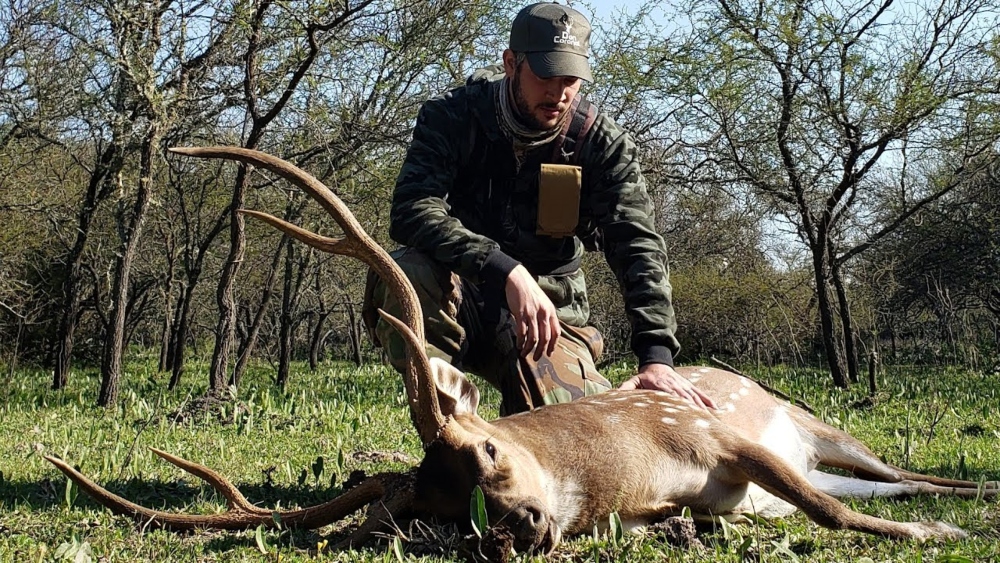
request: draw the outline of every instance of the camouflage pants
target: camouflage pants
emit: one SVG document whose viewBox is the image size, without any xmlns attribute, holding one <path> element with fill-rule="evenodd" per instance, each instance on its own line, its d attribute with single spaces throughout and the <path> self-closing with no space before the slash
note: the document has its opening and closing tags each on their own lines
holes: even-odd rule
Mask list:
<svg viewBox="0 0 1000 563">
<path fill-rule="evenodd" d="M 603 350 L 603 339 L 594 327 L 574 327 L 562 322 L 562 332 L 553 355 L 536 361 L 519 357 L 512 316 L 505 307 L 487 303 L 480 287 L 454 274 L 422 253 L 411 248 L 402 248 L 391 254 L 416 289 L 425 319 L 428 355 L 440 358 L 463 370 L 476 374 L 500 390 L 502 395 L 501 414 L 505 415 L 532 409 L 545 404 L 565 402 L 611 389 L 611 384 L 596 370 L 595 363 Z M 404 369 L 406 353 L 404 341 L 389 324 L 380 319 L 376 311 L 380 308 L 395 316 L 400 314 L 397 297 L 389 294 L 377 275 L 369 271 L 362 315 L 368 331 L 376 346 L 382 346 L 390 363 L 400 372 Z"/>
</svg>

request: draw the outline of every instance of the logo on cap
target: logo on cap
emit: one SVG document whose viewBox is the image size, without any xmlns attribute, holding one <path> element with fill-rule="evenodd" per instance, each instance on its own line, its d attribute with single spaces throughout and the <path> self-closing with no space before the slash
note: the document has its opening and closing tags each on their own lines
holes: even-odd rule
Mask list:
<svg viewBox="0 0 1000 563">
<path fill-rule="evenodd" d="M 553 41 L 558 44 L 565 44 L 572 45 L 576 47 L 580 47 L 580 43 L 577 36 L 571 34 L 573 25 L 574 25 L 573 18 L 567 14 L 563 14 L 563 15 L 558 22 L 565 26 L 565 30 L 560 35 L 554 36 Z"/>
</svg>

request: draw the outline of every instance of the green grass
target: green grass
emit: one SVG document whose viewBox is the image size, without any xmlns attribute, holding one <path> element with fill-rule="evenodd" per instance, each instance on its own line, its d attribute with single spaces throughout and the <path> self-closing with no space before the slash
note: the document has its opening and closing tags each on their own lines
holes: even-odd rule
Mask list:
<svg viewBox="0 0 1000 563">
<path fill-rule="evenodd" d="M 224 412 L 200 414 L 181 424 L 169 416 L 202 395 L 204 374 L 192 367 L 183 389 L 167 394 L 166 378 L 145 364 L 130 365 L 119 406 L 109 410 L 93 407 L 100 381 L 93 372 L 74 372 L 67 390 L 51 392 L 47 373 L 19 371 L 0 391 L 0 562 L 26 562 L 75 560 L 100 562 L 167 561 L 398 561 L 391 544 L 375 545 L 364 550 L 333 552 L 328 546 L 342 537 L 349 522 L 315 531 L 245 533 L 145 531 L 127 519 L 114 516 L 71 488 L 61 474 L 41 458 L 42 453 L 61 456 L 113 491 L 151 507 L 206 512 L 222 510 L 224 505 L 211 489 L 148 452 L 146 446 L 158 447 L 217 469 L 238 484 L 251 500 L 264 506 L 302 506 L 330 498 L 351 470 L 403 470 L 411 464 L 386 455 L 357 455 L 374 452 L 401 453 L 418 461 L 421 449 L 408 421 L 400 378 L 383 367 L 325 366 L 314 374 L 302 367 L 294 372 L 286 394 L 271 386 L 267 366 L 248 374 L 236 400 L 226 404 Z M 877 398 L 866 401 L 863 385 L 846 392 L 831 389 L 827 375 L 809 370 L 774 370 L 750 374 L 813 405 L 820 416 L 857 436 L 892 463 L 923 472 L 952 477 L 1000 479 L 1000 390 L 1000 376 L 952 369 L 893 368 Z M 674 549 L 655 536 L 583 537 L 559 547 L 555 559 L 589 561 L 742 561 L 755 556 L 762 561 L 997 561 L 1000 557 L 997 502 L 933 498 L 904 500 L 877 500 L 849 503 L 862 512 L 899 520 L 938 519 L 956 523 L 972 534 L 966 541 L 917 544 L 819 528 L 799 514 L 787 519 L 702 531 L 703 552 Z M 497 394 L 484 388 L 485 418 L 496 417 Z M 402 541 L 403 559 L 416 559 L 417 545 Z M 457 554 L 446 553 L 420 560 L 453 560 Z M 611 375 L 620 379 L 625 373 L 620 365 Z"/>
</svg>

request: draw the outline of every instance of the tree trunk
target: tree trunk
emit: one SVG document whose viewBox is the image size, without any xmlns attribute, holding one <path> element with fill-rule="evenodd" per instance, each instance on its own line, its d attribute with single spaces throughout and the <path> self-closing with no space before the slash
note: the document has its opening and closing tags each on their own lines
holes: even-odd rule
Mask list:
<svg viewBox="0 0 1000 563">
<path fill-rule="evenodd" d="M 190 325 L 190 312 L 193 296 L 193 285 L 190 278 L 180 298 L 180 310 L 176 318 L 171 337 L 170 359 L 171 367 L 171 378 L 167 390 L 173 390 L 179 385 L 184 371 L 185 361 L 185 351 Z"/>
<path fill-rule="evenodd" d="M 185 251 L 185 258 L 186 281 L 179 297 L 178 308 L 172 328 L 169 361 L 172 376 L 168 389 L 173 390 L 180 382 L 184 368 L 184 359 L 190 328 L 190 315 L 194 293 L 201 278 L 205 257 L 209 249 L 226 225 L 226 218 L 230 216 L 230 208 L 226 207 L 216 219 L 211 230 L 196 248 L 188 247 Z"/>
<path fill-rule="evenodd" d="M 279 352 L 277 376 L 276 383 L 283 391 L 286 387 L 290 369 L 292 338 L 292 311 L 295 246 L 290 245 L 285 257 L 282 293 L 282 299 L 279 324 Z"/>
<path fill-rule="evenodd" d="M 832 251 L 830 258 L 832 265 L 831 275 L 838 300 L 840 317 L 841 317 L 845 360 L 849 379 L 851 383 L 858 383 L 860 371 L 856 346 L 856 339 L 853 326 L 853 320 L 846 288 L 843 282 L 839 267 L 834 260 Z"/>
<path fill-rule="evenodd" d="M 842 388 L 847 388 L 849 383 L 843 371 L 835 335 L 835 326 L 832 306 L 829 293 L 829 274 L 825 260 L 826 252 L 826 244 L 817 252 L 817 248 L 813 248 L 813 258 L 814 272 L 816 283 L 817 307 L 820 318 L 821 336 L 831 374 L 835 385 Z"/>
<path fill-rule="evenodd" d="M 316 298 L 317 304 L 317 308 L 315 316 L 315 322 L 310 332 L 309 351 L 309 361 L 310 369 L 313 373 L 317 370 L 320 358 L 320 353 L 325 336 L 323 332 L 323 326 L 330 313 L 326 307 L 321 280 L 323 276 L 322 261 L 313 273 L 313 288 Z"/>
<path fill-rule="evenodd" d="M 243 207 L 247 185 L 249 181 L 247 164 L 240 164 L 235 183 L 230 209 L 230 249 L 217 287 L 216 298 L 218 306 L 219 316 L 215 332 L 216 336 L 210 370 L 209 391 L 219 392 L 225 389 L 229 380 L 228 374 L 231 350 L 235 337 L 236 307 L 233 295 L 235 280 L 242 262 L 246 244 L 244 219 L 239 210 Z"/>
<path fill-rule="evenodd" d="M 231 386 L 238 388 L 256 344 L 262 322 L 270 301 L 273 296 L 276 279 L 276 271 L 284 248 L 292 244 L 288 236 L 283 235 L 275 251 L 265 282 L 262 297 L 250 326 L 246 337 L 240 344 L 236 366 L 229 382 Z"/>
<path fill-rule="evenodd" d="M 67 258 L 66 278 L 63 284 L 61 315 L 54 340 L 55 344 L 52 355 L 52 362 L 54 370 L 52 386 L 53 390 L 63 389 L 68 381 L 68 375 L 71 368 L 76 326 L 81 312 L 82 290 L 82 263 L 93 220 L 99 206 L 107 197 L 110 191 L 110 178 L 116 175 L 123 166 L 121 148 L 113 142 L 102 152 L 89 181 L 86 194 L 78 216 L 75 242 Z"/>
<path fill-rule="evenodd" d="M 326 336 L 323 330 L 326 320 L 329 316 L 330 312 L 322 311 L 315 315 L 316 319 L 314 324 L 310 333 L 309 360 L 310 369 L 313 373 L 318 369 L 318 365 L 320 361 L 321 353 Z"/>
<path fill-rule="evenodd" d="M 879 363 L 879 355 L 877 349 L 877 343 L 874 343 L 872 349 L 869 355 L 868 375 L 869 389 L 869 396 L 874 397 L 877 392 L 877 379 Z"/>
<path fill-rule="evenodd" d="M 170 370 L 171 329 L 173 324 L 173 315 L 175 312 L 175 307 L 171 300 L 175 274 L 175 256 L 173 252 L 172 244 L 168 243 L 168 249 L 167 270 L 162 291 L 164 317 L 160 337 L 160 353 L 158 365 L 158 371 L 162 373 Z M 170 236 L 166 234 L 165 239 L 169 240 Z"/>
<path fill-rule="evenodd" d="M 294 336 L 297 324 L 294 319 L 300 299 L 302 283 L 314 251 L 310 248 L 304 252 L 295 250 L 295 246 L 290 245 L 285 256 L 285 267 L 283 284 L 282 307 L 280 318 L 279 361 L 277 383 L 281 389 L 285 389 L 290 371 L 290 365 L 294 343 Z M 290 210 L 289 216 L 296 218 L 302 216 L 297 210 Z M 297 261 L 296 255 L 300 256 Z"/>
<path fill-rule="evenodd" d="M 352 348 L 352 355 L 354 363 L 360 367 L 362 364 L 361 342 L 362 336 L 361 323 L 357 318 L 355 308 L 353 302 L 347 302 L 347 308 L 349 320 L 349 332 Z"/>
<path fill-rule="evenodd" d="M 60 390 L 68 384 L 68 376 L 71 366 L 76 326 L 81 311 L 80 264 L 82 257 L 82 251 L 79 256 L 71 257 L 71 261 L 76 263 L 69 267 L 69 274 L 63 287 L 64 303 L 56 340 L 57 344 L 54 349 L 53 354 L 54 372 L 52 386 L 52 390 Z M 85 236 L 78 232 L 78 239 Z"/>
<path fill-rule="evenodd" d="M 112 295 L 112 307 L 102 357 L 102 381 L 98 404 L 105 407 L 113 405 L 117 401 L 122 370 L 122 358 L 125 346 L 126 315 L 128 308 L 128 300 L 131 270 L 141 235 L 142 226 L 148 207 L 152 189 L 152 167 L 154 152 L 158 143 L 159 135 L 155 125 L 143 141 L 140 159 L 140 172 L 139 185 L 128 226 L 124 233 L 121 254 L 116 263 L 116 269 Z M 120 217 L 121 221 L 125 222 L 125 217 Z"/>
</svg>

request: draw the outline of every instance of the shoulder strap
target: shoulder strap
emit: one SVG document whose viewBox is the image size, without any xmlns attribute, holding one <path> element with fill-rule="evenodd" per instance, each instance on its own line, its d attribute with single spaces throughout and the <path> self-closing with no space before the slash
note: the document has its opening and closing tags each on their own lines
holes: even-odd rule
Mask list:
<svg viewBox="0 0 1000 563">
<path fill-rule="evenodd" d="M 597 117 L 597 107 L 578 93 L 571 106 L 572 117 L 565 124 L 562 131 L 553 143 L 552 163 L 575 164 L 579 162 L 579 150 L 583 141 Z"/>
</svg>

